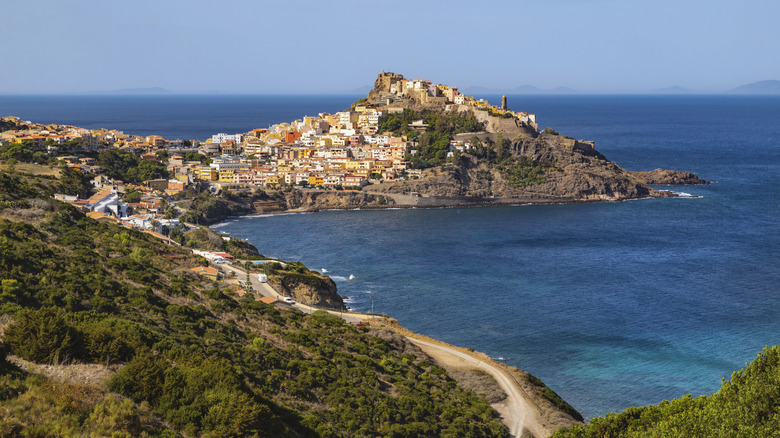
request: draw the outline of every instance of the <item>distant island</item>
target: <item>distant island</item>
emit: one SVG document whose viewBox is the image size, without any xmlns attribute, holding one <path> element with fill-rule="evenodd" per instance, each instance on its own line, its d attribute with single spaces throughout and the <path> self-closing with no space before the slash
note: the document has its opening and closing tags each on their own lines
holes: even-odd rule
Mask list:
<svg viewBox="0 0 780 438">
<path fill-rule="evenodd" d="M 780 80 L 765 80 L 740 86 L 730 91 L 730 93 L 737 94 L 780 94 Z"/>
</svg>

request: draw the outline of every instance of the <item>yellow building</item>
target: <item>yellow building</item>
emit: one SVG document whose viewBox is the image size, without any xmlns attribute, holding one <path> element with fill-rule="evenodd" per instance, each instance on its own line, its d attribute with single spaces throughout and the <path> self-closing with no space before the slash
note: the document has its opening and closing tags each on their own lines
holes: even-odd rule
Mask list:
<svg viewBox="0 0 780 438">
<path fill-rule="evenodd" d="M 279 187 L 280 185 L 280 178 L 278 174 L 274 175 L 267 175 L 266 178 L 266 186 L 269 187 Z"/>
<path fill-rule="evenodd" d="M 227 182 L 232 183 L 234 179 L 234 173 L 235 173 L 234 169 L 223 169 L 219 171 L 219 177 L 218 181 L 221 182 Z"/>
<path fill-rule="evenodd" d="M 308 185 L 314 187 L 319 186 L 323 186 L 325 181 L 324 180 L 324 176 L 322 175 L 310 175 L 308 179 Z"/>
<path fill-rule="evenodd" d="M 219 180 L 219 173 L 215 169 L 208 166 L 200 166 L 195 168 L 193 172 L 196 177 L 203 180 L 211 181 L 215 181 Z"/>
</svg>

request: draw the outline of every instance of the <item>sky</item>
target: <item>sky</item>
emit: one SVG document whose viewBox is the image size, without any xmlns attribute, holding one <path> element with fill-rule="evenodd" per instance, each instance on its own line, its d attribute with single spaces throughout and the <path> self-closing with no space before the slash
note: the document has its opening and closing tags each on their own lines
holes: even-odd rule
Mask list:
<svg viewBox="0 0 780 438">
<path fill-rule="evenodd" d="M 743 84 L 780 77 L 780 24 L 780 3 L 776 0 L 653 0 L 508 0 L 386 1 L 346 0 L 317 1 L 275 0 L 0 0 L 0 94 L 66 94 L 153 87 L 161 87 L 175 93 L 285 94 L 340 93 L 371 85 L 382 70 L 462 88 L 481 87 L 504 90 L 528 84 L 543 89 L 566 87 L 585 92 L 634 93 L 675 86 L 707 92 L 726 91 Z"/>
</svg>

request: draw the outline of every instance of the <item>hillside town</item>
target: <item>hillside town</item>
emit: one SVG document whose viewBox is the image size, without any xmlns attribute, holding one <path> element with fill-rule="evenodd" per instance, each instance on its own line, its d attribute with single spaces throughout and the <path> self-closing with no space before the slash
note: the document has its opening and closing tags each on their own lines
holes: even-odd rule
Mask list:
<svg viewBox="0 0 780 438">
<path fill-rule="evenodd" d="M 459 111 L 471 109 L 505 117 L 517 118 L 519 123 L 536 128 L 535 115 L 507 110 L 505 101 L 499 107 L 460 93 L 457 88 L 418 79 L 414 80 L 403 79 L 393 83 L 389 93 L 380 94 L 374 102 L 361 102 L 350 109 L 333 114 L 325 113 L 236 134 L 218 133 L 205 140 L 169 140 L 157 135 L 137 136 L 110 129 L 86 129 L 65 125 L 46 125 L 27 130 L 7 131 L 0 134 L 0 144 L 31 142 L 36 150 L 56 155 L 67 142 L 77 142 L 82 149 L 93 151 L 112 148 L 132 153 L 146 160 L 157 161 L 161 159 L 160 151 L 168 151 L 167 167 L 173 179 L 148 181 L 149 187 L 172 194 L 197 181 L 228 188 L 274 188 L 289 186 L 329 189 L 360 188 L 370 183 L 418 177 L 421 171 L 409 168 L 409 158 L 416 153 L 416 143 L 405 136 L 400 137 L 388 132 L 379 132 L 381 115 L 403 112 L 404 107 L 397 103 L 412 99 L 424 104 L 441 103 Z M 69 167 L 96 174 L 102 173 L 91 158 L 60 156 L 61 160 Z M 210 158 L 209 164 L 184 160 L 184 151 L 197 152 Z M 449 152 L 466 151 L 471 145 L 466 141 L 452 141 Z M 423 119 L 409 125 L 412 130 L 425 131 L 428 127 Z"/>
<path fill-rule="evenodd" d="M 272 190 L 286 187 L 322 190 L 358 190 L 369 184 L 420 177 L 422 170 L 410 168 L 410 159 L 418 152 L 416 139 L 380 131 L 382 116 L 401 113 L 411 105 L 438 105 L 446 111 L 484 113 L 496 117 L 513 119 L 517 125 L 537 129 L 535 115 L 508 110 L 505 96 L 500 107 L 459 92 L 457 88 L 418 79 L 408 80 L 397 74 L 383 72 L 378 78 L 375 92 L 355 103 L 350 109 L 332 114 L 324 113 L 235 134 L 217 133 L 204 140 L 166 139 L 158 135 L 137 136 L 110 129 L 86 129 L 74 126 L 53 124 L 43 125 L 23 121 L 15 117 L 5 117 L 2 122 L 26 128 L 0 132 L 0 146 L 25 145 L 37 154 L 66 168 L 91 176 L 95 193 L 88 197 L 58 195 L 59 199 L 70 203 L 94 218 L 112 218 L 130 228 L 145 230 L 165 239 L 174 230 L 185 228 L 177 218 L 181 212 L 168 203 L 178 194 L 196 187 L 198 192 L 217 193 L 222 190 Z M 167 170 L 168 178 L 148 179 L 132 183 L 108 177 L 93 156 L 111 150 L 128 154 Z M 451 140 L 447 156 L 471 149 L 469 141 Z M 408 125 L 409 132 L 422 133 L 429 128 L 423 118 Z M 136 199 L 128 200 L 126 193 L 137 192 Z"/>
</svg>

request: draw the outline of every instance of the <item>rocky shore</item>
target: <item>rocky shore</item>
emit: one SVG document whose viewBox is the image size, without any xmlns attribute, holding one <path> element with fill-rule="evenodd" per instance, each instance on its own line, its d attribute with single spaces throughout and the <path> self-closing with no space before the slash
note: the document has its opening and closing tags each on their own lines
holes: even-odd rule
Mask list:
<svg viewBox="0 0 780 438">
<path fill-rule="evenodd" d="M 650 171 L 639 171 L 631 172 L 632 175 L 644 183 L 650 185 L 703 185 L 710 184 L 710 182 L 703 179 L 690 172 L 667 170 L 661 168 Z"/>
<path fill-rule="evenodd" d="M 541 170 L 533 182 L 523 183 L 512 179 L 513 169 L 506 166 L 494 165 L 464 153 L 457 162 L 423 170 L 419 178 L 368 185 L 361 190 L 288 189 L 260 195 L 234 196 L 219 202 L 220 208 L 209 209 L 203 217 L 204 223 L 213 223 L 235 215 L 267 214 L 338 209 L 424 208 L 600 202 L 611 202 L 652 197 L 675 197 L 675 193 L 654 189 L 650 185 L 709 184 L 690 172 L 659 169 L 647 172 L 629 172 L 606 158 L 596 150 L 592 142 L 578 141 L 558 135 L 542 134 L 538 136 L 520 137 L 508 143 L 509 152 L 514 157 L 534 163 Z M 483 134 L 483 138 L 498 138 L 497 134 Z"/>
</svg>

